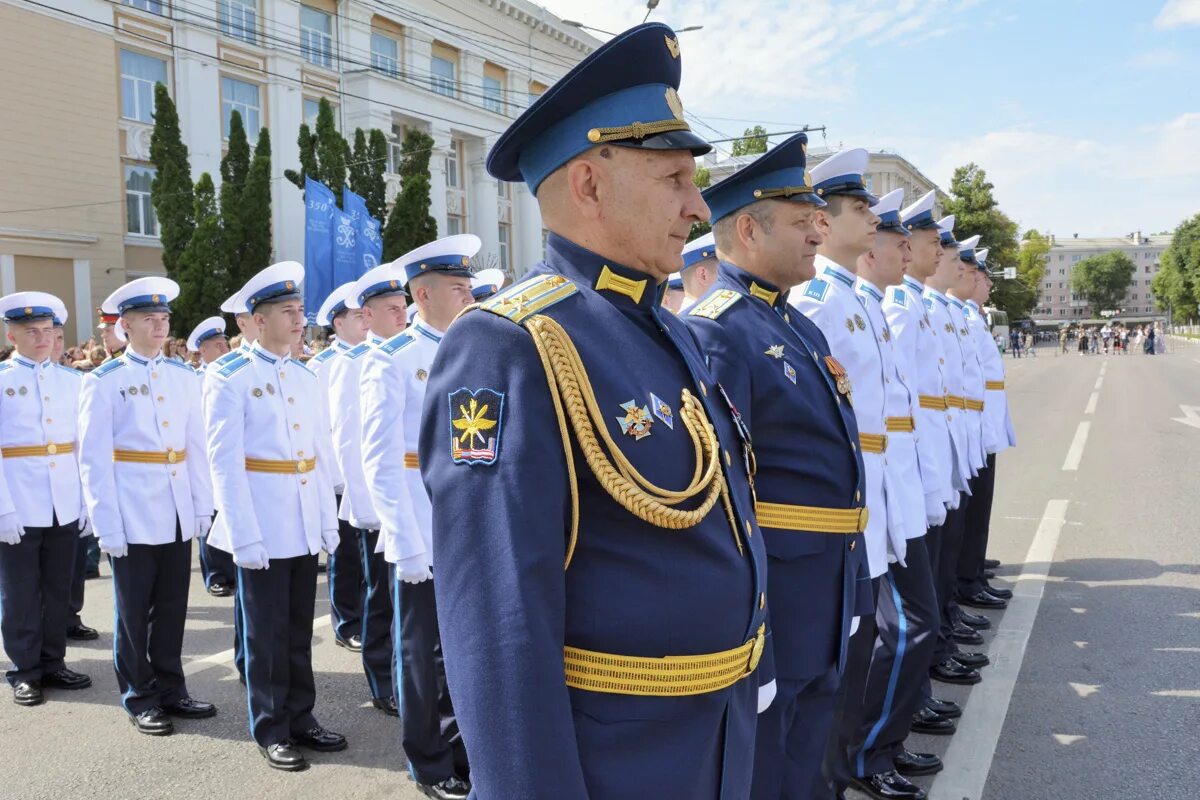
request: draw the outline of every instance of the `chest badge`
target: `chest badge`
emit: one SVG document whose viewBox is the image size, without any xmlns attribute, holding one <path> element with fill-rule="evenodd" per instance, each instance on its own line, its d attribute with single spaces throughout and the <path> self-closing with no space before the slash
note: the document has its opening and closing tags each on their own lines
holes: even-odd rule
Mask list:
<svg viewBox="0 0 1200 800">
<path fill-rule="evenodd" d="M 784 373 L 788 380 L 795 385 L 797 382 L 797 374 L 795 369 L 786 361 L 783 362 Z"/>
<path fill-rule="evenodd" d="M 5 390 L 7 391 L 6 392 L 7 396 L 11 397 L 15 395 L 16 393 L 14 389 L 10 387 Z"/>
<path fill-rule="evenodd" d="M 960 329 L 960 335 L 965 338 L 968 334 L 968 330 L 965 326 L 964 327 Z"/>
<path fill-rule="evenodd" d="M 136 396 L 139 392 L 138 386 L 130 386 L 128 391 L 131 396 Z"/>
<path fill-rule="evenodd" d="M 891 338 L 890 329 L 885 326 L 882 333 L 882 337 L 884 342 L 890 342 Z"/>
<path fill-rule="evenodd" d="M 860 331 L 865 330 L 866 327 L 866 323 L 860 315 L 856 314 L 854 318 L 854 322 Z"/>
<path fill-rule="evenodd" d="M 428 377 L 428 373 L 424 368 L 419 368 L 415 374 L 418 381 L 425 382 Z"/>
<path fill-rule="evenodd" d="M 846 318 L 845 324 L 849 332 L 853 333 L 855 329 L 854 322 L 850 318 Z"/>
<path fill-rule="evenodd" d="M 951 323 L 947 322 L 944 326 L 945 331 L 949 334 L 954 334 L 954 329 Z"/>
<path fill-rule="evenodd" d="M 784 345 L 780 344 L 778 345 L 773 345 L 768 347 L 764 354 L 770 357 L 778 359 L 782 359 L 784 354 Z"/>
<path fill-rule="evenodd" d="M 148 385 L 143 384 L 140 388 L 141 393 L 144 395 L 149 396 L 150 392 Z"/>
<path fill-rule="evenodd" d="M 274 385 L 268 383 L 265 388 L 267 393 L 271 395 L 274 395 L 276 391 Z"/>
<path fill-rule="evenodd" d="M 616 418 L 624 434 L 633 437 L 636 441 L 650 436 L 653 419 L 645 406 L 639 407 L 636 400 L 632 399 L 619 405 L 626 412 L 624 416 Z"/>
<path fill-rule="evenodd" d="M 837 391 L 846 396 L 848 401 L 852 402 L 852 392 L 851 383 L 845 368 L 831 354 L 824 357 L 826 367 L 833 378 L 834 378 Z"/>
<path fill-rule="evenodd" d="M 669 405 L 655 394 L 651 392 L 650 397 L 650 408 L 654 416 L 665 424 L 668 428 L 673 430 L 673 411 Z"/>
<path fill-rule="evenodd" d="M 261 388 L 255 387 L 252 391 L 252 395 L 256 398 L 260 398 L 263 396 L 263 392 Z"/>
</svg>

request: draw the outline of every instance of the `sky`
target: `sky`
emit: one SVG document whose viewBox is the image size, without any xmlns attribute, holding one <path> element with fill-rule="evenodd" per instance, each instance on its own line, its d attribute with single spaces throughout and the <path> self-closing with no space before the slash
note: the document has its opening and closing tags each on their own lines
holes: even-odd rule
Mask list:
<svg viewBox="0 0 1200 800">
<path fill-rule="evenodd" d="M 1001 209 L 1022 226 L 1066 237 L 1168 232 L 1200 210 L 1200 0 L 722 0 L 661 0 L 649 18 L 678 28 L 703 24 L 703 30 L 680 33 L 684 73 L 679 94 L 689 115 L 704 121 L 692 127 L 712 139 L 736 135 L 757 122 L 770 131 L 789 131 L 803 125 L 826 126 L 827 132 L 810 134 L 811 145 L 895 150 L 947 191 L 955 167 L 973 161 L 986 171 Z M 646 0 L 537 0 L 559 17 L 616 32 L 643 20 Z"/>
</svg>

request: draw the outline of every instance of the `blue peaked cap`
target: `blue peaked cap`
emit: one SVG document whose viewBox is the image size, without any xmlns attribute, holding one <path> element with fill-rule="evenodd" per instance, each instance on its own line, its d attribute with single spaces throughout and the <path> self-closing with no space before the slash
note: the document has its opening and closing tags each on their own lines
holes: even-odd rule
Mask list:
<svg viewBox="0 0 1200 800">
<path fill-rule="evenodd" d="M 526 183 L 533 194 L 546 177 L 573 158 L 599 144 L 659 150 L 689 150 L 695 157 L 711 152 L 711 145 L 692 132 L 684 117 L 683 107 L 677 93 L 682 73 L 679 41 L 671 28 L 658 22 L 636 26 L 618 35 L 592 53 L 543 94 L 503 133 L 488 155 L 487 170 L 493 177 L 505 181 Z"/>
<path fill-rule="evenodd" d="M 811 177 L 806 169 L 807 136 L 802 132 L 789 138 L 745 167 L 704 191 L 702 195 L 710 209 L 712 222 L 714 223 L 759 200 L 772 199 L 809 203 L 819 207 L 827 204 L 814 192 Z"/>
</svg>

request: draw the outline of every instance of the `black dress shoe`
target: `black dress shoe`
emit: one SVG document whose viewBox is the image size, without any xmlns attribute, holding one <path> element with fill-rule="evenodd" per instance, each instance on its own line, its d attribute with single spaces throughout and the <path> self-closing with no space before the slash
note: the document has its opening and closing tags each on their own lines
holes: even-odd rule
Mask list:
<svg viewBox="0 0 1200 800">
<path fill-rule="evenodd" d="M 44 703 L 44 695 L 40 684 L 36 681 L 23 681 L 16 683 L 13 687 L 14 701 L 17 705 L 26 706 L 35 706 Z"/>
<path fill-rule="evenodd" d="M 163 736 L 172 734 L 174 730 L 172 721 L 161 708 L 154 707 L 136 715 L 130 715 L 130 721 L 140 733 L 156 736 Z"/>
<path fill-rule="evenodd" d="M 344 639 L 335 635 L 335 643 L 339 646 L 354 652 L 361 652 L 362 648 L 362 643 L 360 635 L 353 635 Z"/>
<path fill-rule="evenodd" d="M 320 726 L 316 726 L 301 734 L 293 736 L 292 740 L 295 745 L 322 752 L 331 752 L 344 750 L 347 746 L 347 739 L 341 734 L 332 732 L 325 729 Z"/>
<path fill-rule="evenodd" d="M 88 688 L 93 684 L 90 677 L 84 674 L 76 672 L 68 668 L 64 667 L 54 672 L 42 675 L 41 684 L 44 688 L 54 688 L 68 690 L 76 690 Z"/>
<path fill-rule="evenodd" d="M 1001 563 L 998 559 L 984 558 L 983 564 L 986 569 L 995 569 L 999 567 Z"/>
<path fill-rule="evenodd" d="M 435 784 L 427 784 L 417 783 L 418 790 L 426 796 L 438 800 L 466 800 L 470 792 L 470 786 L 455 775 Z"/>
<path fill-rule="evenodd" d="M 176 703 L 162 707 L 167 715 L 184 718 L 197 719 L 208 718 L 216 715 L 218 709 L 211 703 L 196 700 L 190 697 L 186 697 Z"/>
<path fill-rule="evenodd" d="M 981 682 L 981 677 L 977 671 L 961 664 L 951 658 L 937 664 L 930 669 L 930 677 L 935 680 L 946 683 L 960 685 L 973 685 Z"/>
<path fill-rule="evenodd" d="M 905 749 L 893 759 L 896 771 L 905 776 L 912 776 L 936 774 L 943 769 L 943 762 L 937 755 L 928 753 L 914 753 Z"/>
<path fill-rule="evenodd" d="M 970 607 L 985 609 L 1002 609 L 1007 607 L 1007 602 L 984 591 L 981 591 L 967 598 L 959 598 L 957 603 Z"/>
<path fill-rule="evenodd" d="M 85 580 L 96 579 L 101 577 L 99 569 L 93 569 L 85 571 Z"/>
<path fill-rule="evenodd" d="M 877 800 L 924 800 L 927 796 L 926 790 L 910 782 L 896 771 L 892 771 L 859 778 L 851 778 L 851 785 L 860 791 Z"/>
<path fill-rule="evenodd" d="M 374 698 L 371 703 L 375 708 L 390 716 L 399 717 L 397 704 L 394 697 L 386 698 Z"/>
<path fill-rule="evenodd" d="M 234 587 L 227 584 L 214 583 L 206 588 L 209 595 L 216 597 L 228 597 L 234 595 Z"/>
<path fill-rule="evenodd" d="M 931 735 L 953 735 L 956 731 L 956 724 L 952 719 L 938 714 L 926 707 L 923 707 L 913 714 L 909 729 L 913 732 Z"/>
<path fill-rule="evenodd" d="M 977 630 L 983 630 L 990 629 L 992 625 L 991 621 L 987 616 L 966 611 L 960 608 L 959 611 L 959 622 Z"/>
<path fill-rule="evenodd" d="M 957 643 L 971 645 L 981 645 L 984 641 L 983 637 L 975 629 L 965 625 L 959 624 L 954 627 L 952 634 L 953 641 Z"/>
<path fill-rule="evenodd" d="M 99 634 L 97 630 L 81 623 L 82 624 L 72 625 L 67 628 L 66 637 L 71 640 L 82 641 L 94 640 L 98 638 Z"/>
<path fill-rule="evenodd" d="M 308 768 L 309 764 L 303 754 L 299 752 L 291 742 L 286 741 L 259 748 L 263 756 L 267 759 L 269 766 L 275 769 L 286 771 L 301 771 Z"/>
<path fill-rule="evenodd" d="M 984 591 L 993 596 L 1005 600 L 1009 600 L 1013 598 L 1013 593 L 1010 589 L 994 587 L 985 582 L 984 585 Z"/>
<path fill-rule="evenodd" d="M 976 669 L 990 664 L 990 659 L 986 654 L 975 652 L 973 653 L 961 652 L 952 656 L 953 660 L 969 668 Z"/>
<path fill-rule="evenodd" d="M 943 700 L 931 697 L 925 702 L 925 707 L 937 714 L 947 718 L 957 718 L 962 716 L 962 707 L 957 703 L 953 701 Z"/>
</svg>

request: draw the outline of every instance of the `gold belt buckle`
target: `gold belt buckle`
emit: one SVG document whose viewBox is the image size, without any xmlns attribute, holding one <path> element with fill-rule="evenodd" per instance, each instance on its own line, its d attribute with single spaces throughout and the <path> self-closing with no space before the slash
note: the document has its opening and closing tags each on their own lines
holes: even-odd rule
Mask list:
<svg viewBox="0 0 1200 800">
<path fill-rule="evenodd" d="M 176 452 L 172 448 L 168 448 L 166 455 L 167 457 L 167 461 L 169 464 L 173 464 L 177 463 L 178 458 Z"/>
<path fill-rule="evenodd" d="M 869 510 L 865 505 L 859 509 L 858 532 L 862 532 L 866 529 L 870 515 Z"/>
<path fill-rule="evenodd" d="M 55 443 L 49 443 L 46 448 L 47 454 L 52 456 L 57 454 L 57 447 Z"/>
<path fill-rule="evenodd" d="M 765 646 L 765 623 L 758 628 L 755 636 L 748 663 L 747 675 L 752 674 L 757 668 L 762 656 Z"/>
<path fill-rule="evenodd" d="M 303 459 L 300 459 L 297 463 L 297 473 L 306 473 L 311 470 L 310 463 Z"/>
</svg>

